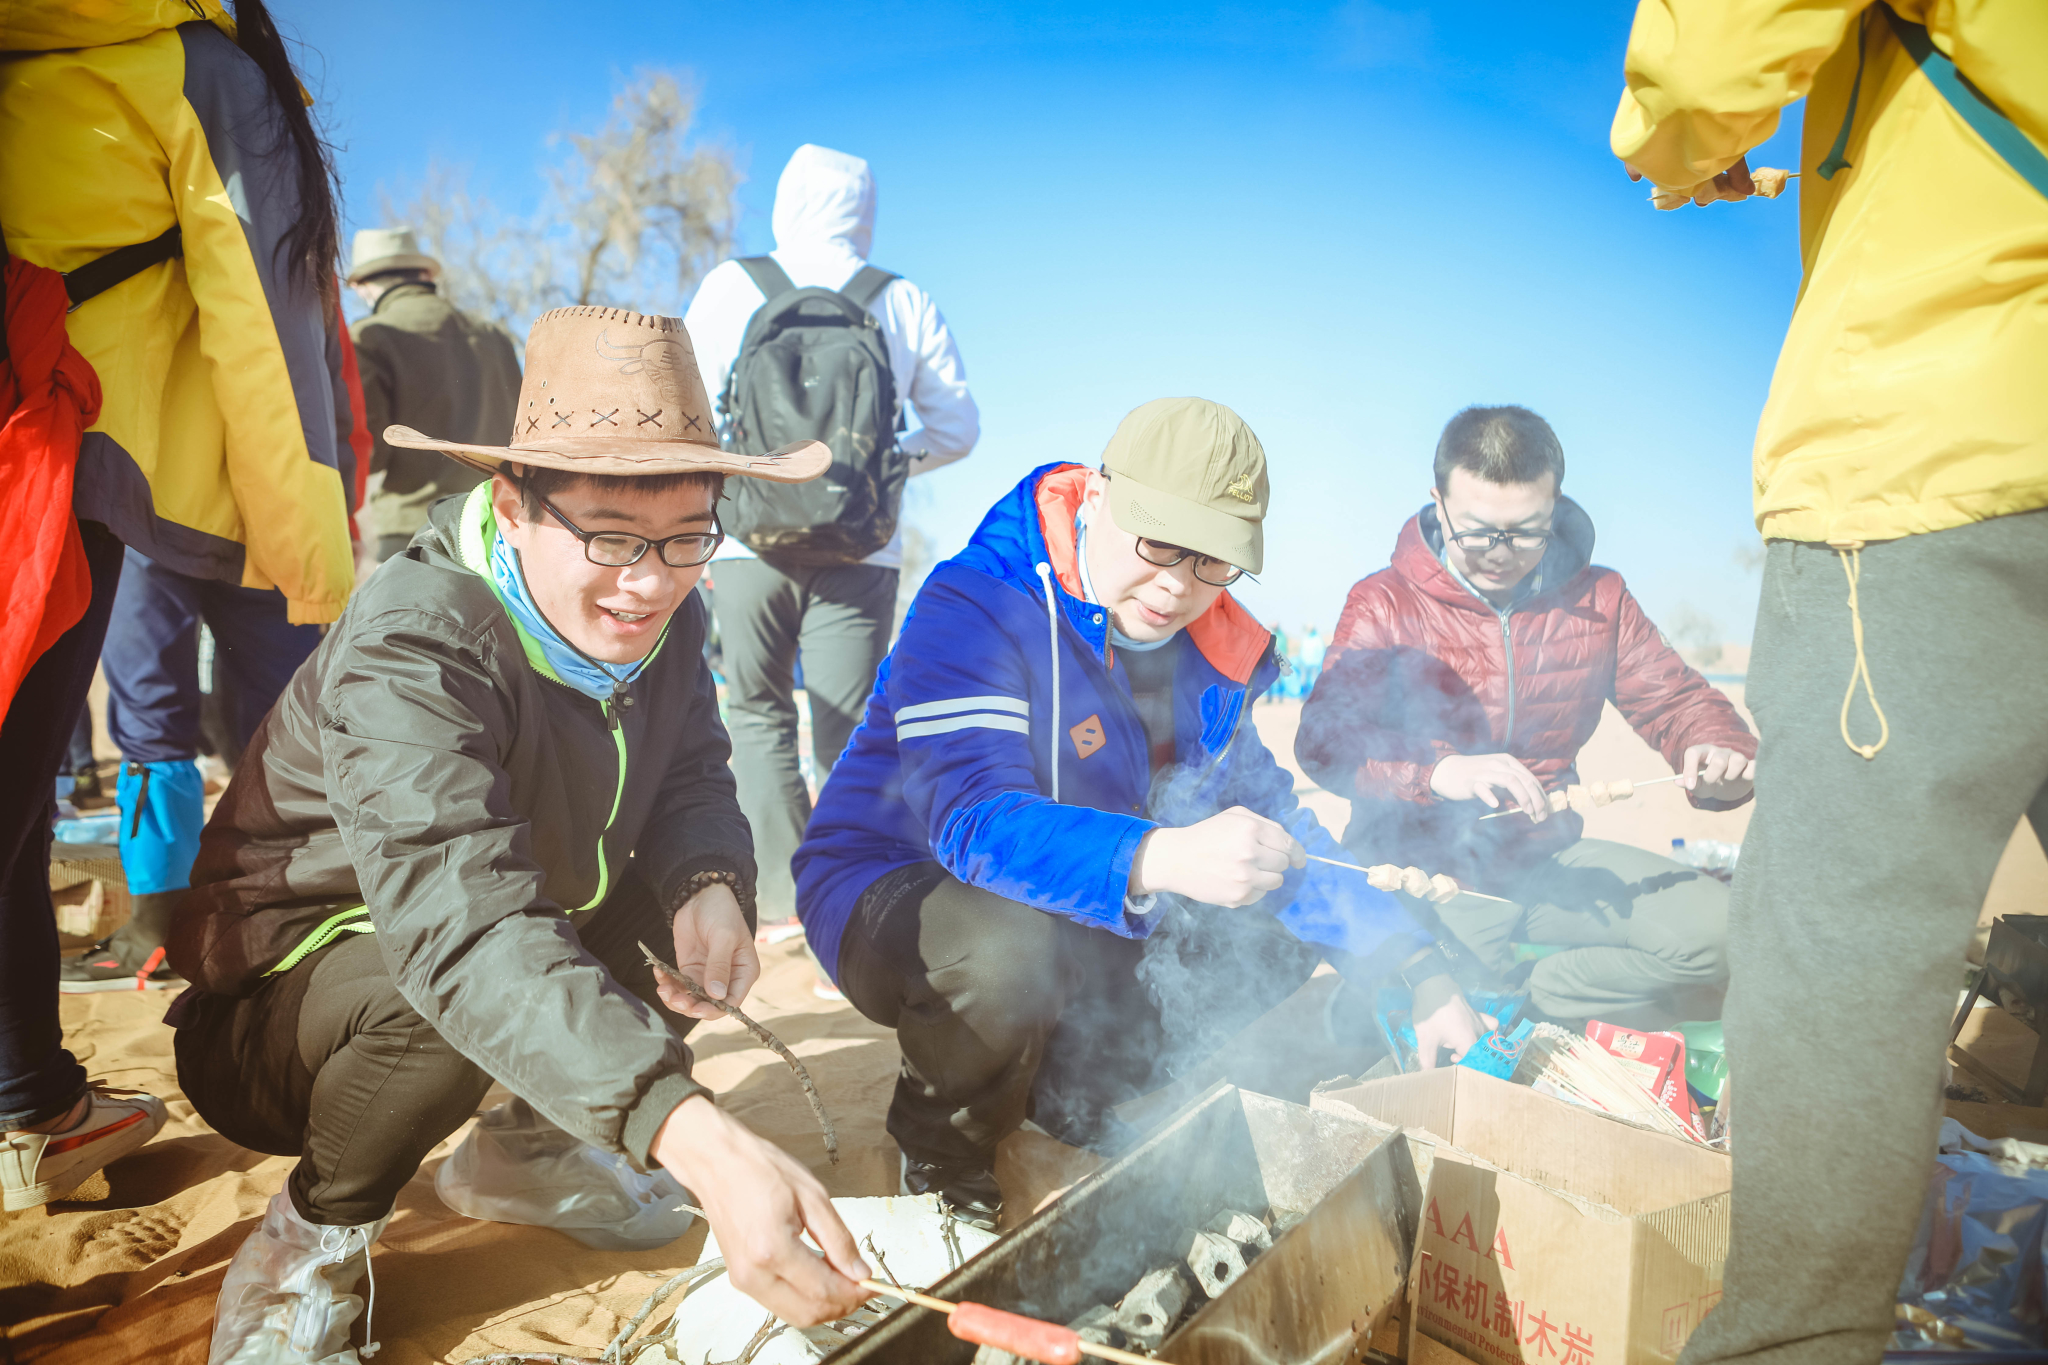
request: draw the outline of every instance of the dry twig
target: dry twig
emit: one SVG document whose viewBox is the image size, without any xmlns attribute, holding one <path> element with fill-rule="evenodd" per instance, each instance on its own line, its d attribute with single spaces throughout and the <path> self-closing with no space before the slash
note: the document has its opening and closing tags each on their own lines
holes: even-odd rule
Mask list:
<svg viewBox="0 0 2048 1365">
<path fill-rule="evenodd" d="M 601 1359 L 608 1365 L 620 1365 L 624 1360 L 624 1350 L 629 1340 L 663 1303 L 678 1289 L 686 1285 L 694 1289 L 694 1282 L 724 1268 L 724 1258 L 715 1258 L 683 1270 L 655 1290 L 615 1336 Z"/>
<path fill-rule="evenodd" d="M 761 1042 L 775 1052 L 794 1072 L 821 1127 L 829 1163 L 836 1165 L 839 1159 L 837 1136 L 816 1086 L 804 1065 L 773 1033 L 754 1020 L 736 1006 L 709 996 L 697 982 L 666 963 L 643 942 L 638 943 L 649 965 L 673 979 L 691 996 L 718 1009 L 744 1026 Z"/>
</svg>

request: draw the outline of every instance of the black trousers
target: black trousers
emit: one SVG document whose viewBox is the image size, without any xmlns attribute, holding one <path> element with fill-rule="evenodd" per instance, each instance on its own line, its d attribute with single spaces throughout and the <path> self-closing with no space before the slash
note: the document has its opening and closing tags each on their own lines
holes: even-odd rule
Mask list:
<svg viewBox="0 0 2048 1365">
<path fill-rule="evenodd" d="M 63 1043 L 58 1004 L 59 939 L 48 876 L 56 777 L 65 765 L 71 739 L 85 705 L 122 570 L 123 544 L 99 522 L 79 523 L 91 576 L 92 594 L 84 616 L 53 643 L 26 673 L 0 724 L 0 1131 L 26 1126 L 62 1115 L 86 1089 L 86 1072 Z"/>
<path fill-rule="evenodd" d="M 1293 938 L 1262 909 L 1166 908 L 1152 936 L 1141 942 L 1087 927 L 967 884 L 929 862 L 886 875 L 864 894 L 843 935 L 837 978 L 850 1002 L 873 1021 L 895 1029 L 904 1060 L 887 1121 L 887 1130 L 909 1156 L 943 1165 L 988 1164 L 1001 1140 L 1029 1117 L 1055 1134 L 1082 1136 L 1099 1131 L 1109 1107 L 1154 1088 L 1195 1064 L 1306 981 L 1318 962 L 1318 950 Z"/>
<path fill-rule="evenodd" d="M 300 1216 L 317 1225 L 360 1225 L 384 1217 L 428 1153 L 472 1116 L 493 1082 L 490 1075 L 455 1049 L 406 1002 L 393 983 L 373 934 L 347 935 L 241 999 L 189 991 L 171 1011 L 180 1084 L 202 1118 L 229 1139 L 254 1151 L 300 1157 L 286 1187 Z M 668 924 L 645 880 L 630 873 L 604 905 L 575 919 L 583 944 L 624 987 L 651 1005 L 681 1035 L 694 1023 L 660 1005 L 652 972 L 635 943 L 666 944 Z"/>
</svg>

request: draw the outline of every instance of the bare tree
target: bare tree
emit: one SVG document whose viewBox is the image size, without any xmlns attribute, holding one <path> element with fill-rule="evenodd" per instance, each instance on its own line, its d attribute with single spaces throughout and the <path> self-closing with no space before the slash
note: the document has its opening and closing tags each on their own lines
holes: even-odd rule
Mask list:
<svg viewBox="0 0 2048 1365">
<path fill-rule="evenodd" d="M 521 338 L 536 315 L 555 306 L 596 304 L 675 314 L 703 274 L 733 249 L 741 175 L 731 148 L 690 140 L 696 97 L 685 76 L 644 69 L 618 90 L 607 123 L 595 133 L 561 132 L 550 139 L 568 153 L 546 171 L 547 193 L 531 219 L 503 212 L 486 197 L 471 191 L 463 169 L 436 164 L 411 194 L 382 197 L 387 220 L 410 223 L 444 264 L 443 285 L 452 301 L 506 325 Z"/>
<path fill-rule="evenodd" d="M 669 72 L 643 71 L 615 97 L 611 118 L 597 134 L 567 134 L 572 157 L 550 173 L 554 205 L 567 234 L 574 304 L 609 304 L 662 312 L 675 308 L 703 274 L 731 251 L 735 234 L 735 195 L 741 178 L 729 148 L 686 145 L 696 94 Z"/>
</svg>

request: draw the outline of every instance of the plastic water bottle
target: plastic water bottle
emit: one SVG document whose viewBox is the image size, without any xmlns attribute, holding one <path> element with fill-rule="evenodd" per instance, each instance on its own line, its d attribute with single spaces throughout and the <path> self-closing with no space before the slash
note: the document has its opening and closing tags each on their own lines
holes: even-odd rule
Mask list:
<svg viewBox="0 0 2048 1365">
<path fill-rule="evenodd" d="M 1740 844 L 1717 840 L 1688 841 L 1682 838 L 1673 838 L 1671 842 L 1671 856 L 1674 861 L 1703 870 L 1732 872 L 1739 861 Z"/>
</svg>

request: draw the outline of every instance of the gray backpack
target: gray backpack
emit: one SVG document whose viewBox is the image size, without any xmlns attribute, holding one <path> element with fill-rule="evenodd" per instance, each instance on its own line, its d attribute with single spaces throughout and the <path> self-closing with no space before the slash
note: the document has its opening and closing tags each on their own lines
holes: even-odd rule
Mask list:
<svg viewBox="0 0 2048 1365">
<path fill-rule="evenodd" d="M 856 563 L 887 545 L 896 531 L 909 460 L 898 444 L 895 389 L 884 338 L 868 308 L 895 276 L 872 266 L 863 267 L 842 290 L 797 287 L 771 257 L 740 260 L 766 299 L 749 322 L 721 401 L 723 446 L 738 453 L 760 454 L 806 438 L 828 444 L 834 457 L 826 474 L 807 483 L 785 485 L 745 478 L 730 480 L 720 523 L 757 554 L 804 566 Z"/>
</svg>

